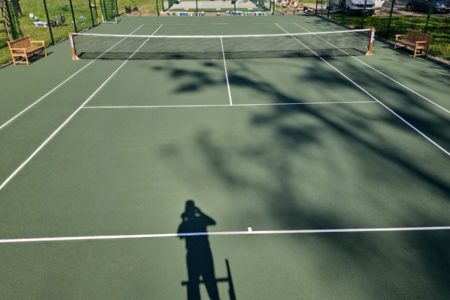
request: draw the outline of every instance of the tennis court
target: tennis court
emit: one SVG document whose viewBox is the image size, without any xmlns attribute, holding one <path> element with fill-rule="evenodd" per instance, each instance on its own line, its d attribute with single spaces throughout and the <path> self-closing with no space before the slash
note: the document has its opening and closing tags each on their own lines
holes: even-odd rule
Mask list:
<svg viewBox="0 0 450 300">
<path fill-rule="evenodd" d="M 48 57 L 36 61 L 29 67 L 7 67 L 0 70 L 0 259 L 2 266 L 0 285 L 3 299 L 199 299 L 195 288 L 200 287 L 201 299 L 216 299 L 215 286 L 221 299 L 450 299 L 450 135 L 449 68 L 424 59 L 412 59 L 408 54 L 376 40 L 372 56 L 364 55 L 366 32 L 342 33 L 345 37 L 335 39 L 333 33 L 311 35 L 307 32 L 340 32 L 343 28 L 314 16 L 270 16 L 262 17 L 122 17 L 117 24 L 103 24 L 88 32 L 103 35 L 75 37 L 75 43 L 87 48 L 84 55 L 77 49 L 80 60 L 72 61 L 69 40 L 50 48 Z M 201 274 L 204 282 L 188 281 L 188 274 Z M 187 224 L 190 217 L 199 220 L 197 224 Z"/>
</svg>

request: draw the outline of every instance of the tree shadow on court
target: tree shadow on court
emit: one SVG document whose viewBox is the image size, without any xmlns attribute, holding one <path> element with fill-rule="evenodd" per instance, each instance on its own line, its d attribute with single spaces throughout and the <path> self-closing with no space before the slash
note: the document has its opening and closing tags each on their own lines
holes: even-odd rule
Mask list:
<svg viewBox="0 0 450 300">
<path fill-rule="evenodd" d="M 370 227 L 382 227 L 388 224 L 392 227 L 445 225 L 449 221 L 435 209 L 446 205 L 438 202 L 449 200 L 450 189 L 446 175 L 437 176 L 433 163 L 400 144 L 409 142 L 409 136 L 416 138 L 416 133 L 397 118 L 374 103 L 376 109 L 366 110 L 349 105 L 320 108 L 314 105 L 276 106 L 262 110 L 255 109 L 246 119 L 247 124 L 254 132 L 254 138 L 237 134 L 230 147 L 211 129 L 199 130 L 193 138 L 193 143 L 214 175 L 238 195 L 248 192 L 255 194 L 261 211 L 248 210 L 242 219 L 259 221 L 261 212 L 280 229 L 303 229 Z M 345 238 L 334 235 L 324 235 L 320 237 L 321 251 L 315 252 L 318 269 L 326 268 L 334 263 L 330 258 L 338 254 L 351 263 L 352 268 L 365 282 L 373 282 L 364 289 L 365 298 L 372 299 L 399 297 L 412 287 L 432 298 L 450 294 L 448 283 L 450 263 L 447 237 L 445 233 L 431 232 L 430 233 L 352 234 Z M 390 84 L 387 97 L 377 93 L 376 86 L 386 86 L 386 81 L 366 68 L 358 68 L 350 77 L 360 84 L 371 83 L 368 89 L 397 112 L 446 147 L 449 143 L 446 123 L 449 119 L 424 101 L 411 101 L 411 96 L 400 87 Z M 300 93 L 294 96 L 254 71 L 243 62 L 240 66 L 239 74 L 233 71 L 228 75 L 232 87 L 244 87 L 274 99 L 274 103 L 305 103 L 309 101 Z M 342 83 L 328 82 L 329 78 L 316 73 L 313 66 L 298 77 L 300 85 L 307 76 L 310 82 L 328 83 L 323 93 L 329 92 Z M 346 156 L 331 157 L 326 147 L 337 146 L 327 142 L 330 134 L 340 140 L 339 149 Z M 322 170 L 309 169 L 311 160 L 328 173 L 323 181 L 316 182 L 308 177 L 318 173 Z M 364 180 L 349 183 L 345 177 L 347 170 L 343 169 L 346 163 Z M 200 78 L 186 72 L 184 76 L 193 77 L 191 82 L 198 91 L 202 90 L 202 77 L 209 77 L 204 73 Z M 401 194 L 420 185 L 422 193 L 420 198 L 412 193 Z M 321 198 L 317 195 L 321 189 L 330 190 L 329 199 Z M 348 203 L 348 197 L 369 194 L 359 201 Z M 414 278 L 416 284 L 408 285 L 410 272 L 421 275 Z M 212 81 L 208 78 L 207 83 L 223 87 L 223 81 Z M 259 177 L 245 170 L 258 167 Z M 344 273 L 339 280 L 345 282 L 353 277 Z M 442 154 L 437 150 L 428 152 L 440 159 Z M 395 275 L 387 271 L 391 265 L 395 267 Z M 337 278 L 324 278 L 324 282 L 334 282 Z M 169 154 L 168 161 L 176 161 L 174 155 Z M 302 245 L 304 240 L 299 236 L 294 238 Z M 358 182 L 371 183 L 371 186 L 361 186 Z M 377 190 L 387 191 L 377 195 Z M 364 205 L 356 208 L 362 200 Z M 187 145 L 178 145 L 181 149 Z M 311 191 L 311 184 L 316 189 Z M 386 135 L 395 132 L 393 136 Z"/>
<path fill-rule="evenodd" d="M 201 211 L 199 207 L 195 205 L 194 200 L 187 200 L 185 204 L 185 210 L 181 215 L 182 221 L 178 229 L 178 237 L 185 240 L 186 250 L 186 257 L 188 280 L 181 283 L 187 287 L 187 300 L 200 300 L 200 284 L 204 284 L 210 300 L 219 300 L 218 282 L 227 282 L 229 286 L 229 293 L 230 299 L 236 299 L 229 261 L 226 260 L 227 277 L 223 278 L 217 278 L 214 266 L 213 256 L 208 237 L 207 231 L 207 227 L 216 225 L 216 221 L 212 218 Z"/>
</svg>

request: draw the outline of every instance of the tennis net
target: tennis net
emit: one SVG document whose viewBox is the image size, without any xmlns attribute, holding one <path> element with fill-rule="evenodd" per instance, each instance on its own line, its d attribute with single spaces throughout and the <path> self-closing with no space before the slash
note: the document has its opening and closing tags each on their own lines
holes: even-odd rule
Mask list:
<svg viewBox="0 0 450 300">
<path fill-rule="evenodd" d="M 269 34 L 245 35 L 187 35 L 183 36 L 171 35 L 132 35 L 85 33 L 74 33 L 70 34 L 73 59 L 107 59 L 118 60 L 122 59 L 133 60 L 198 59 L 224 59 L 279 58 L 290 58 L 320 55 L 324 57 L 329 56 L 371 55 L 374 35 L 374 29 L 356 29 L 336 31 Z"/>
</svg>

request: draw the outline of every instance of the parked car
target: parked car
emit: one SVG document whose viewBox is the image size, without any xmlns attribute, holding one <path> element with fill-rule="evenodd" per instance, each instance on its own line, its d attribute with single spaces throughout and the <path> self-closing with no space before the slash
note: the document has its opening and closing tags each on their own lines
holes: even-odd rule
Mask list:
<svg viewBox="0 0 450 300">
<path fill-rule="evenodd" d="M 432 3 L 432 0 L 408 0 L 406 3 L 406 10 L 411 11 L 424 12 L 428 12 L 429 8 L 429 7 Z M 446 13 L 450 11 L 450 0 L 436 0 L 432 8 L 432 12 L 437 13 Z"/>
<path fill-rule="evenodd" d="M 375 6 L 374 4 L 375 9 L 381 8 L 384 4 L 385 2 L 385 0 L 375 0 Z"/>
<path fill-rule="evenodd" d="M 374 14 L 375 6 L 375 0 L 331 0 L 331 5 L 334 5 L 335 7 L 344 8 L 350 13 L 357 14 L 361 14 L 364 10 L 366 14 L 370 16 Z"/>
</svg>

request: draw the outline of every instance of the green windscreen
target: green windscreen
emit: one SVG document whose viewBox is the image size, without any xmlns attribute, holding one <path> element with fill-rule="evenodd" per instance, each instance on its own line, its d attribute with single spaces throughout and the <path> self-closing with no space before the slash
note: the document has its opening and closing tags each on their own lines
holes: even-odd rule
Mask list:
<svg viewBox="0 0 450 300">
<path fill-rule="evenodd" d="M 104 21 L 114 21 L 118 14 L 116 2 L 115 0 L 102 0 L 100 1 L 102 12 L 104 17 Z"/>
</svg>

